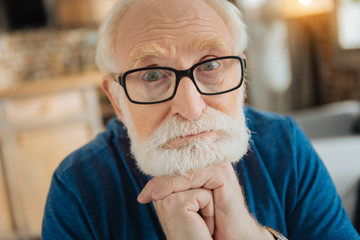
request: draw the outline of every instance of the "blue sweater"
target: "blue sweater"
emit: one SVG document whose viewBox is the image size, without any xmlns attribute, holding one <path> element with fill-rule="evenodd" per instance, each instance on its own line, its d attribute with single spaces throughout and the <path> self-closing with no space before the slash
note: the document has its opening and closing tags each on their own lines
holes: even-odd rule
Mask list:
<svg viewBox="0 0 360 240">
<path fill-rule="evenodd" d="M 291 118 L 268 113 L 261 113 L 245 106 L 245 113 L 248 127 L 252 131 L 251 148 L 243 159 L 234 165 L 250 211 L 260 224 L 276 229 L 292 240 L 322 240 L 337 239 L 355 240 L 360 238 L 347 217 L 333 183 L 325 167 L 315 152 L 308 139 Z M 152 204 L 142 205 L 137 202 L 136 198 L 150 177 L 143 174 L 139 171 L 129 153 L 129 139 L 121 123 L 114 118 L 109 124 L 106 132 L 100 134 L 91 142 L 73 153 L 64 160 L 54 173 L 44 213 L 42 239 L 165 239 Z"/>
</svg>

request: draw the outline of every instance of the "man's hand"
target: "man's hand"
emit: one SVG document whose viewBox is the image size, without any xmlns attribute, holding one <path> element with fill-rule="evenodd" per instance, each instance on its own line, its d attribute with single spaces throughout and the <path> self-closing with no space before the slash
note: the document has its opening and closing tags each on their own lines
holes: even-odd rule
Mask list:
<svg viewBox="0 0 360 240">
<path fill-rule="evenodd" d="M 212 193 L 210 190 L 202 189 L 194 189 L 186 191 L 174 193 L 167 196 L 161 200 L 154 200 L 153 202 L 161 224 L 165 234 L 169 240 L 184 239 L 205 240 L 212 239 L 211 235 L 214 233 L 214 208 L 213 204 Z"/>
<path fill-rule="evenodd" d="M 219 165 L 193 171 L 185 175 L 181 175 L 160 177 L 156 177 L 149 181 L 138 197 L 139 203 L 146 203 L 153 201 L 166 235 L 172 240 L 172 232 L 186 237 L 180 239 L 192 239 L 188 236 L 203 236 L 203 227 L 198 226 L 208 226 L 208 232 L 212 235 L 214 239 L 257 239 L 273 239 L 269 232 L 258 225 L 247 210 L 240 185 L 230 162 L 226 162 Z M 201 195 L 206 193 L 195 193 L 202 190 L 212 190 L 213 212 L 211 215 L 210 204 L 206 210 L 202 210 L 204 205 L 200 204 L 199 197 L 194 196 L 197 194 Z M 176 228 L 180 228 L 182 223 L 187 227 L 187 220 L 189 225 L 194 224 L 192 228 L 187 229 L 194 232 L 189 232 L 176 233 Z M 209 203 L 211 195 L 209 193 L 203 200 Z M 212 220 L 216 221 L 214 231 L 212 229 Z M 179 222 L 173 220 L 180 217 Z M 196 210 L 201 210 L 198 214 Z"/>
</svg>

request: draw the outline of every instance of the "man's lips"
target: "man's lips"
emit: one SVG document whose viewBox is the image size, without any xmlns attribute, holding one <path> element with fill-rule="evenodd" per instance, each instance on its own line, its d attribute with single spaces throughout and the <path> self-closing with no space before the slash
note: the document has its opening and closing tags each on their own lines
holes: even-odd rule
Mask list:
<svg viewBox="0 0 360 240">
<path fill-rule="evenodd" d="M 219 138 L 219 134 L 213 131 L 204 131 L 195 134 L 191 134 L 181 137 L 176 138 L 169 140 L 165 145 L 164 143 L 163 148 L 168 149 L 178 149 L 184 147 L 190 143 L 192 139 L 193 140 L 196 139 L 209 138 L 213 140 L 217 140 Z"/>
</svg>

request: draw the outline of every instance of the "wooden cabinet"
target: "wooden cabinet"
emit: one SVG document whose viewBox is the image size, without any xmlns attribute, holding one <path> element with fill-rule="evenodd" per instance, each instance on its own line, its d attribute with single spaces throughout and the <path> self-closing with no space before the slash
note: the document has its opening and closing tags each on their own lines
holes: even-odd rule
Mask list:
<svg viewBox="0 0 360 240">
<path fill-rule="evenodd" d="M 56 89 L 39 93 L 4 97 L 0 99 L 0 239 L 26 239 L 39 238 L 45 202 L 53 172 L 58 165 L 67 155 L 93 138 L 103 129 L 96 89 L 93 85 L 80 85 L 63 89 Z"/>
<path fill-rule="evenodd" d="M 13 233 L 13 226 L 12 221 L 8 196 L 7 191 L 7 187 L 5 182 L 5 178 L 2 164 L 3 162 L 1 156 L 1 152 L 0 154 L 0 239 L 5 239 L 10 237 Z M 1 143 L 0 141 L 0 145 L 1 147 Z"/>
</svg>

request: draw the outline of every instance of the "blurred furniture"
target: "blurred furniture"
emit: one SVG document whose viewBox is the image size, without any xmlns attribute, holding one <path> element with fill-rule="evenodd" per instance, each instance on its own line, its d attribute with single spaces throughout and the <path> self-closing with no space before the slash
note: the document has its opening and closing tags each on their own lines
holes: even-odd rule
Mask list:
<svg viewBox="0 0 360 240">
<path fill-rule="evenodd" d="M 110 10 L 112 6 L 116 3 L 116 0 L 59 0 L 55 0 L 52 8 L 55 13 L 56 18 L 56 25 L 60 27 L 78 27 L 95 25 L 95 26 L 102 22 L 106 15 Z"/>
<path fill-rule="evenodd" d="M 77 148 L 89 141 L 103 128 L 98 99 L 97 88 L 101 81 L 100 74 L 89 74 L 91 75 L 74 76 L 68 79 L 60 79 L 39 83 L 34 83 L 20 86 L 0 93 L 0 239 L 36 239 L 40 237 L 42 217 L 46 198 L 53 172 L 64 157 Z"/>
<path fill-rule="evenodd" d="M 336 188 L 342 199 L 344 207 L 352 221 L 355 222 L 356 214 L 355 215 L 357 189 L 360 178 L 360 101 L 345 101 L 294 113 L 292 115 L 310 139 L 320 157 L 321 157 L 334 181 Z"/>
</svg>

